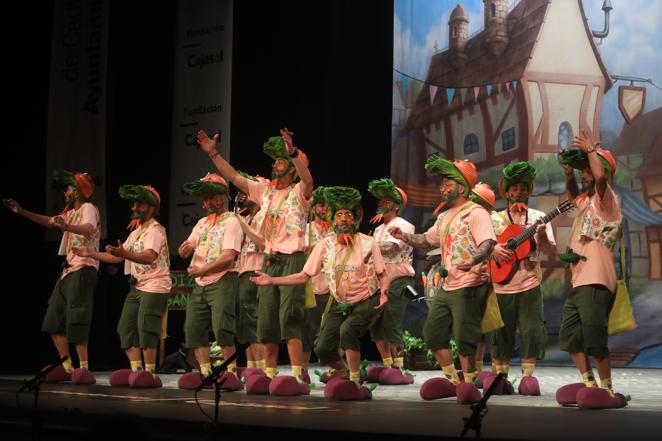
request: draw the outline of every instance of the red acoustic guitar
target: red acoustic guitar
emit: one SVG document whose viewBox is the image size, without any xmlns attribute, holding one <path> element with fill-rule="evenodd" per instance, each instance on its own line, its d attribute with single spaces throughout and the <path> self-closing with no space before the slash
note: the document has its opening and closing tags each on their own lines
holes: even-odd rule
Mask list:
<svg viewBox="0 0 662 441">
<path fill-rule="evenodd" d="M 504 232 L 497 237 L 497 242 L 514 251 L 510 259 L 503 261 L 497 261 L 495 257 L 491 258 L 488 263 L 492 281 L 496 283 L 504 283 L 511 279 L 516 271 L 519 261 L 523 260 L 529 255 L 534 247 L 533 237 L 539 225 L 548 223 L 557 216 L 576 207 L 570 201 L 566 200 L 549 213 L 538 220 L 532 225 L 526 228 L 517 224 L 512 224 L 507 227 Z"/>
</svg>

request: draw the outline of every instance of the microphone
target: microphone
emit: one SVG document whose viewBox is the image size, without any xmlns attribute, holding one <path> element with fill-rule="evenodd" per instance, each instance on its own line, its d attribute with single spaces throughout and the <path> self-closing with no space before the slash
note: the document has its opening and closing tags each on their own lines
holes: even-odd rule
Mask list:
<svg viewBox="0 0 662 441">
<path fill-rule="evenodd" d="M 231 363 L 238 358 L 239 354 L 237 351 L 226 360 L 220 365 L 213 368 L 211 373 L 203 380 L 201 384 L 197 387 L 196 392 L 198 392 L 204 388 L 213 384 L 216 380 L 218 376 L 227 370 L 227 366 Z"/>
<path fill-rule="evenodd" d="M 47 368 L 41 371 L 35 376 L 29 380 L 24 380 L 24 385 L 19 389 L 19 393 L 25 390 L 32 390 L 36 386 L 44 381 L 47 374 L 54 370 L 64 362 L 70 358 L 68 356 L 64 356 Z"/>
</svg>

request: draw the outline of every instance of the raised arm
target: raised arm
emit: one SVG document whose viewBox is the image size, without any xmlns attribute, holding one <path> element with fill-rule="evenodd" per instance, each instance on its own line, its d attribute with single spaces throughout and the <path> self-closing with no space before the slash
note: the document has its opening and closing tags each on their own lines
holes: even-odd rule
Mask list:
<svg viewBox="0 0 662 441">
<path fill-rule="evenodd" d="M 57 227 L 52 217 L 31 212 L 22 208 L 15 200 L 10 198 L 8 199 L 3 199 L 3 203 L 5 207 L 9 208 L 12 212 L 28 219 L 38 224 L 47 228 L 53 228 Z"/>
<path fill-rule="evenodd" d="M 596 148 L 601 144 L 597 141 L 594 141 L 588 134 L 586 131 L 582 131 L 581 135 L 574 138 L 572 146 L 581 149 L 587 153 L 590 170 L 595 182 L 595 189 L 601 199 L 603 198 L 607 187 L 608 178 L 605 172 L 604 167 L 597 153 Z"/>
<path fill-rule="evenodd" d="M 420 248 L 422 249 L 429 248 L 432 246 L 427 240 L 425 234 L 418 234 L 406 233 L 402 231 L 399 227 L 393 227 L 389 229 L 389 233 L 396 239 L 401 240 L 410 245 L 416 248 Z"/>
<path fill-rule="evenodd" d="M 197 137 L 197 140 L 200 147 L 211 159 L 223 176 L 233 183 L 239 190 L 249 195 L 248 180 L 242 176 L 217 152 L 217 144 L 220 136 L 217 132 L 211 139 L 204 130 L 199 130 Z"/>
<path fill-rule="evenodd" d="M 288 150 L 288 154 L 293 155 L 292 160 L 294 164 L 296 171 L 300 178 L 303 186 L 303 193 L 307 199 L 311 197 L 313 189 L 313 179 L 308 167 L 298 154 L 298 149 L 294 146 L 292 138 L 293 133 L 292 133 L 286 128 L 280 130 L 280 133 L 285 143 Z"/>
</svg>

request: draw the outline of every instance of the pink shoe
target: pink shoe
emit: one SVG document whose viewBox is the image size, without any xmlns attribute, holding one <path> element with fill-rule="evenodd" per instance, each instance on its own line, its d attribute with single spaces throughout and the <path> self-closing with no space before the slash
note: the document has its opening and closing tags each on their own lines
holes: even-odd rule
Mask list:
<svg viewBox="0 0 662 441">
<path fill-rule="evenodd" d="M 379 381 L 379 377 L 382 371 L 383 371 L 388 368 L 381 366 L 372 366 L 367 369 L 367 377 L 366 381 L 369 383 L 378 383 Z"/>
<path fill-rule="evenodd" d="M 178 388 L 188 390 L 196 390 L 202 383 L 204 377 L 201 373 L 197 372 L 190 372 L 182 375 L 178 380 Z"/>
<path fill-rule="evenodd" d="M 222 391 L 226 391 L 230 392 L 234 391 L 243 390 L 244 386 L 242 382 L 232 373 L 227 371 L 218 376 L 217 380 L 221 386 L 220 388 Z"/>
<path fill-rule="evenodd" d="M 343 378 L 341 372 L 336 370 L 331 373 L 329 373 L 329 371 L 323 373 L 319 373 L 321 372 L 317 370 L 315 372 L 318 377 L 319 377 L 319 381 L 326 384 L 331 380 L 340 378 L 341 379 Z"/>
<path fill-rule="evenodd" d="M 539 383 L 536 377 L 532 376 L 524 376 L 521 380 L 518 387 L 518 391 L 520 395 L 533 396 L 541 396 L 540 390 Z"/>
<path fill-rule="evenodd" d="M 341 378 L 328 383 L 324 390 L 324 397 L 336 401 L 348 401 L 367 400 L 372 398 L 371 390 L 363 386 L 359 386 L 352 381 Z"/>
<path fill-rule="evenodd" d="M 72 383 L 76 385 L 88 385 L 95 384 L 96 380 L 94 376 L 86 369 L 78 368 L 73 371 L 71 375 Z"/>
<path fill-rule="evenodd" d="M 456 392 L 457 400 L 458 404 L 473 404 L 479 402 L 481 399 L 481 394 L 477 387 L 471 382 L 462 382 L 456 386 Z"/>
<path fill-rule="evenodd" d="M 129 386 L 132 388 L 158 388 L 162 387 L 162 383 L 159 377 L 149 372 L 142 370 L 132 372 L 129 376 Z"/>
<path fill-rule="evenodd" d="M 556 399 L 559 404 L 565 406 L 569 406 L 577 404 L 576 398 L 578 393 L 581 389 L 586 388 L 585 384 L 582 382 L 578 383 L 574 383 L 565 385 L 559 388 L 556 392 Z"/>
<path fill-rule="evenodd" d="M 510 395 L 514 394 L 514 389 L 511 383 L 504 377 L 496 387 L 492 393 L 494 395 Z M 491 373 L 485 377 L 483 383 L 483 391 L 486 392 L 497 378 L 497 374 Z"/>
<path fill-rule="evenodd" d="M 293 396 L 310 395 L 310 389 L 307 384 L 299 383 L 295 377 L 291 376 L 276 376 L 271 382 L 269 386 L 269 393 L 273 396 Z"/>
<path fill-rule="evenodd" d="M 112 372 L 109 381 L 110 385 L 116 387 L 129 387 L 129 377 L 132 372 L 132 369 L 120 369 Z"/>
<path fill-rule="evenodd" d="M 246 379 L 245 388 L 246 386 L 246 393 L 249 394 L 262 395 L 269 394 L 270 384 L 272 380 L 268 376 L 264 375 L 252 375 Z"/>
<path fill-rule="evenodd" d="M 476 379 L 477 381 L 476 386 L 479 388 L 483 388 L 484 383 L 486 378 L 490 376 L 490 375 L 494 375 L 492 372 L 488 371 L 480 371 L 477 375 Z"/>
<path fill-rule="evenodd" d="M 54 369 L 47 373 L 45 379 L 45 383 L 52 383 L 63 382 L 72 380 L 71 374 L 66 371 L 61 364 Z M 47 365 L 41 370 L 43 371 L 47 369 L 53 365 Z"/>
<path fill-rule="evenodd" d="M 591 409 L 595 410 L 602 409 L 613 409 L 622 408 L 627 406 L 627 401 L 623 395 L 619 393 L 615 393 L 612 397 L 607 390 L 602 388 L 594 387 L 590 388 L 586 387 L 577 391 L 576 401 L 580 409 Z"/>
<path fill-rule="evenodd" d="M 422 399 L 427 400 L 432 400 L 456 396 L 456 386 L 451 383 L 448 379 L 441 377 L 428 379 L 422 386 L 419 393 Z"/>
<path fill-rule="evenodd" d="M 251 376 L 256 375 L 260 375 L 264 376 L 266 375 L 262 369 L 256 368 L 240 368 L 240 370 L 239 377 L 245 379 L 246 379 Z"/>
<path fill-rule="evenodd" d="M 412 375 L 404 373 L 398 368 L 386 368 L 381 371 L 378 378 L 379 385 L 404 385 L 413 384 L 414 378 Z"/>
</svg>

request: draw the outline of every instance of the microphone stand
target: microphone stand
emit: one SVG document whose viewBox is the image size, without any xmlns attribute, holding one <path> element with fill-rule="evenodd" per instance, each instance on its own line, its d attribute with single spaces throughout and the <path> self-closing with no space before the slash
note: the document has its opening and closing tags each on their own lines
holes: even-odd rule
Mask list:
<svg viewBox="0 0 662 441">
<path fill-rule="evenodd" d="M 64 355 L 61 359 L 42 371 L 29 380 L 24 380 L 24 383 L 18 391 L 18 393 L 25 391 L 33 391 L 34 395 L 32 421 L 33 439 L 39 439 L 39 433 L 41 426 L 38 410 L 38 402 L 41 384 L 43 384 L 46 378 L 46 375 L 58 367 L 70 357 Z"/>
<path fill-rule="evenodd" d="M 238 358 L 238 352 L 235 352 L 219 366 L 213 368 L 212 372 L 208 375 L 196 389 L 196 394 L 201 390 L 213 383 L 214 385 L 214 406 L 215 404 L 214 413 L 214 432 L 218 434 L 219 412 L 221 393 L 221 389 L 222 383 L 226 380 L 217 381 L 217 378 L 222 374 L 227 371 L 227 366 Z"/>
<path fill-rule="evenodd" d="M 486 392 L 480 402 L 471 405 L 472 413 L 469 417 L 463 417 L 465 424 L 460 437 L 463 438 L 470 429 L 476 431 L 476 438 L 480 438 L 482 419 L 487 413 L 488 411 L 486 404 L 497 386 L 502 381 L 506 381 L 503 377 L 503 373 L 499 373 Z"/>
</svg>

